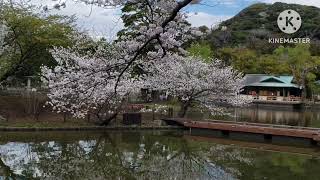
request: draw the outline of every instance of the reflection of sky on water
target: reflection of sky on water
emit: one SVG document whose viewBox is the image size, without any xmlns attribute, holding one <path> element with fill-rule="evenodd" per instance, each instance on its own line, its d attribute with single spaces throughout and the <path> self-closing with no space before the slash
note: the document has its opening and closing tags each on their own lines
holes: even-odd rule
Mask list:
<svg viewBox="0 0 320 180">
<path fill-rule="evenodd" d="M 132 176 L 138 179 L 152 179 L 156 177 L 168 179 L 193 179 L 197 177 L 199 179 L 221 179 L 222 176 L 228 179 L 234 179 L 233 175 L 222 166 L 217 164 L 209 158 L 210 151 L 206 152 L 197 152 L 199 151 L 189 152 L 194 154 L 185 154 L 190 149 L 182 149 L 182 147 L 173 147 L 172 144 L 164 144 L 164 142 L 154 141 L 146 143 L 142 142 L 120 143 L 115 148 L 115 144 L 112 145 L 105 139 L 99 142 L 96 140 L 81 140 L 70 143 L 62 143 L 58 141 L 44 141 L 37 143 L 10 142 L 0 145 L 1 160 L 3 165 L 0 164 L 0 176 L 6 177 L 4 172 L 9 170 L 13 174 L 28 177 L 61 178 L 69 173 L 75 173 L 79 174 L 80 179 L 89 179 L 89 177 L 102 177 L 107 176 L 111 173 L 115 173 L 115 176 L 123 177 Z M 122 171 L 128 171 L 127 174 L 116 173 Z M 54 175 L 62 175 L 59 177 Z"/>
<path fill-rule="evenodd" d="M 30 146 L 32 146 L 32 144 L 26 143 L 17 143 L 11 142 L 4 145 L 0 145 L 0 156 L 5 165 L 6 165 L 14 169 L 14 173 L 21 174 L 23 170 L 23 168 L 21 168 L 21 165 L 30 163 L 30 161 L 34 161 L 38 162 L 40 160 L 39 159 L 36 152 L 34 152 L 30 151 Z M 38 169 L 34 168 L 36 176 L 40 173 Z"/>
<path fill-rule="evenodd" d="M 204 180 L 211 179 L 247 179 L 253 176 L 270 178 L 275 176 L 280 177 L 292 177 L 292 180 L 299 178 L 320 176 L 320 172 L 315 170 L 320 166 L 320 159 L 296 154 L 273 152 L 269 152 L 257 149 L 253 150 L 232 145 L 225 145 L 206 141 L 194 140 L 180 133 L 172 134 L 155 132 L 129 132 L 97 133 L 93 135 L 88 132 L 64 132 L 67 134 L 56 134 L 52 132 L 50 138 L 42 134 L 33 134 L 17 133 L 11 137 L 0 134 L 0 151 L 1 155 L 0 166 L 0 178 L 11 177 L 15 179 L 28 179 L 36 177 L 44 179 L 163 179 L 189 180 L 194 179 Z M 35 137 L 42 137 L 40 141 L 34 141 Z M 17 143 L 11 140 L 16 139 Z"/>
<path fill-rule="evenodd" d="M 10 142 L 6 144 L 0 145 L 0 155 L 1 159 L 4 164 L 12 169 L 15 174 L 22 175 L 29 163 L 30 164 L 35 164 L 30 167 L 33 173 L 33 177 L 38 177 L 43 175 L 43 170 L 42 172 L 41 167 L 37 167 L 36 163 L 39 163 L 41 158 L 46 157 L 44 158 L 52 159 L 56 157 L 61 156 L 62 150 L 58 142 L 52 141 L 47 142 L 42 142 L 38 144 L 43 148 L 48 149 L 43 154 L 39 154 L 34 148 L 35 143 L 30 143 Z M 78 142 L 81 149 L 87 153 L 91 151 L 95 143 L 95 139 L 91 141 L 80 141 Z"/>
</svg>

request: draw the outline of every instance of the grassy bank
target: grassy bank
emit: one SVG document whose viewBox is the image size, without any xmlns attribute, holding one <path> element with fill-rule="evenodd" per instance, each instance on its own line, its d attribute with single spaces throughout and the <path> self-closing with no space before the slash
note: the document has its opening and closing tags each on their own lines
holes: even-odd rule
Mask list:
<svg viewBox="0 0 320 180">
<path fill-rule="evenodd" d="M 90 126 L 94 126 L 95 124 L 93 123 L 81 121 L 69 121 L 65 122 L 49 121 L 26 121 L 22 120 L 20 121 L 16 121 L 10 122 L 12 121 L 4 122 L 0 122 L 0 127 L 19 127 L 34 128 L 38 128 L 57 127 L 61 127 L 59 128 L 66 127 L 77 127 Z"/>
<path fill-rule="evenodd" d="M 91 116 L 90 120 L 86 119 L 77 119 L 73 117 L 69 114 L 60 114 L 53 112 L 50 107 L 44 105 L 47 100 L 46 95 L 39 93 L 34 94 L 30 94 L 23 92 L 20 94 L 11 95 L 5 94 L 0 94 L 0 127 L 19 127 L 40 128 L 55 127 L 59 128 L 68 127 L 76 127 L 95 126 L 100 123 L 95 117 Z M 145 109 L 142 114 L 142 126 L 158 126 L 161 124 L 158 120 L 169 115 L 168 109 L 171 108 L 173 111 L 171 115 L 173 116 L 177 116 L 180 108 L 179 103 L 174 100 L 165 102 L 149 103 L 141 103 Z M 186 118 L 193 118 L 200 120 L 203 118 L 210 118 L 210 116 L 204 116 L 203 110 L 192 106 L 187 114 Z M 123 117 L 121 113 L 110 125 L 113 126 L 121 126 Z M 134 110 L 129 108 L 128 111 Z"/>
<path fill-rule="evenodd" d="M 0 127 L 28 127 L 32 128 L 51 127 L 73 127 L 96 126 L 100 122 L 93 117 L 88 120 L 87 118 L 83 119 L 77 119 L 73 117 L 69 114 L 61 114 L 52 112 L 51 108 L 45 105 L 47 99 L 46 95 L 39 93 L 34 94 L 30 94 L 23 92 L 19 94 L 10 95 L 6 94 L 0 94 Z M 154 124 L 153 120 L 162 118 L 158 113 L 147 112 L 142 115 L 142 125 L 152 125 Z M 120 126 L 122 119 L 122 115 L 119 115 L 116 120 L 111 123 L 112 126 Z"/>
</svg>

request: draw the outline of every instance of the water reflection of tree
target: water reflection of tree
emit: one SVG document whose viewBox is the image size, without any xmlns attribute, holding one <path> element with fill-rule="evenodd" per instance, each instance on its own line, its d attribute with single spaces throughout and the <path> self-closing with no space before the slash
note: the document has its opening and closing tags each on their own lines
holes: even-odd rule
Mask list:
<svg viewBox="0 0 320 180">
<path fill-rule="evenodd" d="M 13 143 L 8 143 L 6 147 L 6 145 L 0 145 L 0 156 L 1 154 L 0 162 L 1 176 L 6 179 L 29 179 L 34 176 L 32 175 L 35 173 L 35 169 L 31 166 L 33 163 L 32 161 L 34 156 L 34 153 L 30 151 L 30 145 L 25 143 L 19 143 L 16 147 L 15 145 L 17 144 Z M 19 168 L 19 171 L 15 170 Z"/>
<path fill-rule="evenodd" d="M 180 137 L 168 136 L 162 136 L 149 134 L 131 133 L 105 133 L 93 140 L 78 141 L 80 140 L 68 141 L 46 141 L 28 144 L 28 150 L 22 149 L 17 151 L 10 149 L 6 152 L 2 152 L 3 161 L 0 168 L 6 170 L 6 176 L 14 177 L 17 172 L 26 176 L 39 176 L 47 178 L 64 179 L 149 179 L 220 179 L 225 176 L 228 179 L 232 179 L 232 175 L 230 171 L 221 164 L 218 164 L 210 159 L 217 151 L 214 146 L 203 149 L 204 146 L 198 146 Z M 11 144 L 11 148 L 22 148 L 21 145 L 13 146 Z M 0 149 L 3 149 L 5 145 L 1 145 Z"/>
<path fill-rule="evenodd" d="M 279 124 L 283 125 L 302 126 L 312 126 L 319 127 L 315 125 L 314 124 L 318 122 L 320 118 L 318 116 L 319 113 L 315 112 L 312 112 L 308 110 L 293 110 L 287 109 L 289 110 L 273 109 L 256 108 L 252 107 L 254 108 L 246 108 L 236 109 L 234 113 L 235 119 L 237 121 L 244 121 L 260 123 Z"/>
<path fill-rule="evenodd" d="M 0 157 L 0 179 L 8 179 L 10 178 L 17 179 L 18 175 L 15 174 L 10 167 L 5 164 L 1 159 Z"/>
<path fill-rule="evenodd" d="M 320 174 L 316 170 L 320 163 L 319 159 L 315 159 L 281 153 L 274 153 L 250 150 L 223 145 L 193 140 L 177 135 L 131 132 L 129 133 L 104 133 L 88 138 L 75 138 L 66 136 L 60 140 L 41 140 L 36 142 L 24 143 L 8 143 L 0 146 L 1 159 L 0 164 L 0 170 L 1 176 L 17 179 L 22 175 L 28 179 L 39 176 L 39 179 L 154 179 L 175 179 L 179 180 L 198 179 L 262 179 L 266 177 L 272 177 L 276 174 L 284 179 L 293 175 L 300 178 L 304 178 L 311 174 L 315 176 Z"/>
</svg>

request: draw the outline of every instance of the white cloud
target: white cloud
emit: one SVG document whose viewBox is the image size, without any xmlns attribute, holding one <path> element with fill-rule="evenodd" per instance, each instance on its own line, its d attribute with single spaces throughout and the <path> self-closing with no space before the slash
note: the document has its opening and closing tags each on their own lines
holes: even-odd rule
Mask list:
<svg viewBox="0 0 320 180">
<path fill-rule="evenodd" d="M 88 30 L 91 36 L 96 37 L 104 37 L 108 40 L 112 40 L 116 37 L 116 33 L 123 28 L 123 23 L 120 17 L 121 13 L 121 9 L 117 8 L 103 8 L 95 6 L 85 5 L 87 4 L 71 1 L 67 1 L 66 8 L 62 8 L 59 10 L 51 10 L 50 13 L 53 14 L 69 15 L 67 16 L 75 15 L 77 19 L 77 25 L 79 29 L 84 30 Z M 31 3 L 39 7 L 47 5 L 51 8 L 55 2 L 51 0 L 32 0 Z"/>
<path fill-rule="evenodd" d="M 239 6 L 239 0 L 204 0 L 199 2 L 203 5 L 215 6 L 219 5 L 223 5 L 234 6 L 234 7 Z"/>
<path fill-rule="evenodd" d="M 75 14 L 77 18 L 77 23 L 79 28 L 88 30 L 92 36 L 97 37 L 105 37 L 109 40 L 113 40 L 116 36 L 116 33 L 123 28 L 123 23 L 120 17 L 121 13 L 121 9 L 107 9 L 95 6 L 90 6 L 82 3 L 78 3 L 71 1 L 67 1 L 67 5 L 66 8 L 61 8 L 61 10 L 54 10 L 50 13 L 56 13 L 66 15 L 71 15 Z M 205 25 L 209 27 L 213 26 L 231 17 L 232 16 L 217 15 L 213 15 L 202 12 L 196 13 L 189 13 L 188 16 L 189 16 L 188 20 L 192 25 L 196 27 L 200 26 Z M 32 0 L 31 2 L 37 6 L 46 5 L 53 6 L 54 2 L 51 0 Z M 226 2 L 230 3 L 235 0 L 227 0 Z"/>
<path fill-rule="evenodd" d="M 116 33 L 123 28 L 123 23 L 120 17 L 121 11 L 119 8 L 115 9 L 113 8 L 109 9 L 93 6 L 91 12 L 91 6 L 82 3 L 78 3 L 74 1 L 67 1 L 67 7 L 60 10 L 55 10 L 51 12 L 66 15 L 71 15 L 75 14 L 78 20 L 77 21 L 78 27 L 81 29 L 87 29 L 93 37 L 105 37 L 109 40 L 113 40 L 116 36 Z M 187 20 L 194 26 L 196 27 L 204 25 L 208 26 L 209 28 L 223 21 L 232 17 L 231 15 L 215 15 L 202 12 L 200 7 L 198 13 L 188 13 L 189 16 Z M 263 2 L 269 3 L 280 2 L 302 4 L 306 5 L 310 5 L 320 7 L 320 0 L 258 0 L 258 1 Z M 52 0 L 31 0 L 31 4 L 32 3 L 38 6 L 45 5 L 52 6 L 55 2 Z M 237 5 L 237 0 L 223 0 L 217 2 L 229 5 Z M 205 3 L 210 4 L 216 3 L 216 0 L 206 0 Z M 246 1 L 257 1 L 257 0 L 243 0 Z"/>
<path fill-rule="evenodd" d="M 193 26 L 198 27 L 204 25 L 210 28 L 211 27 L 220 23 L 223 21 L 228 19 L 232 17 L 233 16 L 216 15 L 212 15 L 207 13 L 201 12 L 197 12 L 199 13 L 188 13 L 188 19 L 187 19 L 192 25 Z"/>
</svg>

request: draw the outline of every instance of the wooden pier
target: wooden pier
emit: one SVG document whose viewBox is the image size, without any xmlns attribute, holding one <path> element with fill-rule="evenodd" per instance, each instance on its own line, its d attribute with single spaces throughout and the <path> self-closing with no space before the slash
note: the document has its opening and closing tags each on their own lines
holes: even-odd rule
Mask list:
<svg viewBox="0 0 320 180">
<path fill-rule="evenodd" d="M 176 125 L 183 126 L 188 129 L 192 130 L 193 129 L 219 130 L 227 134 L 230 132 L 251 133 L 254 134 L 261 134 L 265 136 L 265 138 L 272 138 L 272 136 L 278 136 L 309 139 L 316 145 L 320 141 L 320 128 L 315 128 L 301 127 L 281 125 L 268 124 L 252 123 L 243 122 L 221 121 L 214 120 L 202 121 L 196 121 L 188 119 L 178 118 L 167 118 L 163 120 L 169 125 Z"/>
</svg>

